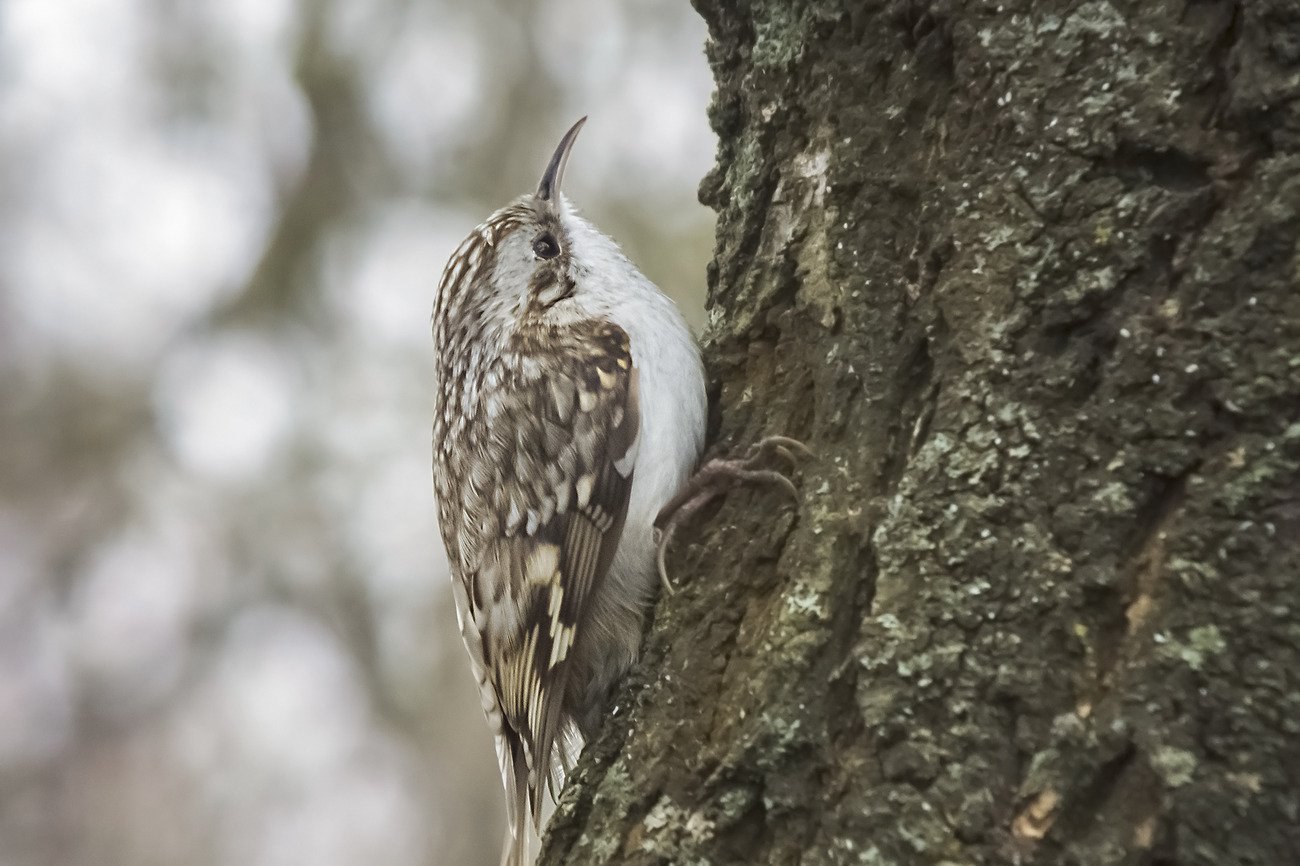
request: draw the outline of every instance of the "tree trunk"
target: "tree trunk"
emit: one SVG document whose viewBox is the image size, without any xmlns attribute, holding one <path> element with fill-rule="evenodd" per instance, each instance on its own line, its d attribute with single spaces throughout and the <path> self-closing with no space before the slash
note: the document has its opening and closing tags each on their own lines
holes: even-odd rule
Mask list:
<svg viewBox="0 0 1300 866">
<path fill-rule="evenodd" d="M 701 196 L 720 213 L 706 350 L 718 409 L 712 453 L 735 452 L 766 434 L 789 434 L 810 444 L 797 509 L 774 488 L 739 488 L 680 535 L 671 566 L 679 591 L 660 600 L 643 656 L 603 734 L 587 751 L 550 828 L 543 864 L 1287 864 L 1300 854 L 1300 249 L 1300 8 L 1287 0 L 1079 2 L 734 2 L 695 0 L 710 27 L 719 158 Z"/>
</svg>

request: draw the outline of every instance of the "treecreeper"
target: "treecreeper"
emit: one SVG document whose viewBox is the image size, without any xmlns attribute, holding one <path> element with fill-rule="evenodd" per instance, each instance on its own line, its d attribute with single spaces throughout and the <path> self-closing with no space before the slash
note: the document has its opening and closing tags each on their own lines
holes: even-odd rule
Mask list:
<svg viewBox="0 0 1300 866">
<path fill-rule="evenodd" d="M 783 437 L 766 438 L 740 459 L 710 461 L 693 474 L 704 447 L 707 401 L 700 349 L 676 306 L 559 193 L 563 175 L 584 117 L 563 136 L 534 191 L 496 211 L 466 237 L 453 254 L 438 285 L 433 312 L 438 402 L 433 427 L 434 480 L 460 630 L 495 744 L 506 795 L 508 829 L 502 863 L 512 866 L 528 863 L 528 826 L 539 824 L 545 788 L 556 797 L 583 744 L 598 732 L 611 689 L 637 658 L 645 613 L 659 579 L 668 584 L 662 556 L 676 529 L 712 497 L 738 481 L 770 481 L 795 490 L 783 472 L 762 466 L 773 455 L 789 460 L 803 446 Z"/>
</svg>

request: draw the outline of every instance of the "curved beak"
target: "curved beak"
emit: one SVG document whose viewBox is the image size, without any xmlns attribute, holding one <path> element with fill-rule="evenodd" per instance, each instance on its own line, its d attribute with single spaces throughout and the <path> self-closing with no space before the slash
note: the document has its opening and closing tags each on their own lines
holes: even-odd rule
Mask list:
<svg viewBox="0 0 1300 866">
<path fill-rule="evenodd" d="M 542 201 L 554 201 L 558 196 L 566 165 L 571 151 L 580 130 L 588 118 L 584 116 L 577 121 L 565 134 L 556 149 L 541 179 L 536 194 L 536 198 Z"/>
</svg>

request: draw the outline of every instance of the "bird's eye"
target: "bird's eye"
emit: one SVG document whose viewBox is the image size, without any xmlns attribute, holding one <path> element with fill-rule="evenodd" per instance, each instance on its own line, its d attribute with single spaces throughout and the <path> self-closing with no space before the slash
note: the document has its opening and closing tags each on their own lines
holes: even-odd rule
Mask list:
<svg viewBox="0 0 1300 866">
<path fill-rule="evenodd" d="M 533 242 L 532 248 L 537 257 L 543 259 L 551 259 L 556 257 L 560 251 L 558 243 L 552 234 L 548 233 L 543 233 L 536 238 Z"/>
</svg>

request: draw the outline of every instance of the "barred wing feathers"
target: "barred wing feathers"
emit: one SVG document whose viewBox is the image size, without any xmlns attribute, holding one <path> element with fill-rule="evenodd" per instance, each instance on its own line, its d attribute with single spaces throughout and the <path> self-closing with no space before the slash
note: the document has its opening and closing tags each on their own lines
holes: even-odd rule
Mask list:
<svg viewBox="0 0 1300 866">
<path fill-rule="evenodd" d="M 515 845 L 522 847 L 526 807 L 538 821 L 542 786 L 551 776 L 553 749 L 560 747 L 570 721 L 563 706 L 566 686 L 582 647 L 592 601 L 610 567 L 626 515 L 639 434 L 637 380 L 626 332 L 609 322 L 591 321 L 556 329 L 544 326 L 515 335 L 511 348 L 486 374 L 473 421 L 463 428 L 455 450 L 470 457 L 451 483 L 439 482 L 445 536 L 458 582 L 462 629 L 485 694 L 485 708 L 495 725 Z"/>
</svg>

